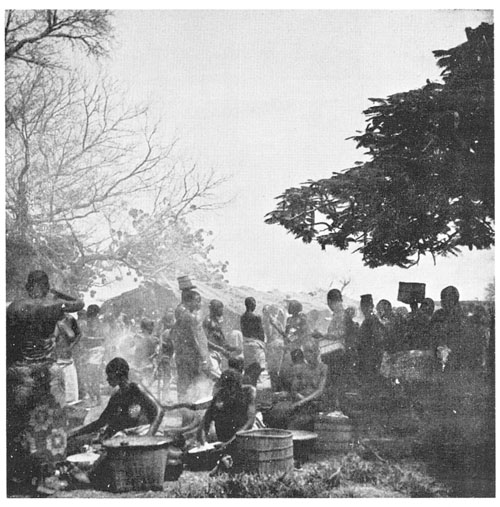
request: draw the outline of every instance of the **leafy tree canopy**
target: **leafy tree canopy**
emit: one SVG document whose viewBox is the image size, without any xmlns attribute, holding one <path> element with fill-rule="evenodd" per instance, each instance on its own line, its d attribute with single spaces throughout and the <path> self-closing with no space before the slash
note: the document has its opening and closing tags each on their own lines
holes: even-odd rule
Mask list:
<svg viewBox="0 0 500 507">
<path fill-rule="evenodd" d="M 370 267 L 390 265 L 409 267 L 417 263 L 423 254 L 439 255 L 457 254 L 461 247 L 484 249 L 494 244 L 494 88 L 493 25 L 484 23 L 475 29 L 466 28 L 467 41 L 455 48 L 433 52 L 442 71 L 442 82 L 428 82 L 421 88 L 391 95 L 385 99 L 375 98 L 369 100 L 374 104 L 365 111 L 367 125 L 363 134 L 352 137 L 370 158 L 367 162 L 317 181 L 308 181 L 297 188 L 290 188 L 277 198 L 279 202 L 275 210 L 266 216 L 266 224 L 279 224 L 306 243 L 316 241 L 324 250 L 328 244 L 343 250 L 353 246 L 362 254 L 363 262 Z"/>
</svg>

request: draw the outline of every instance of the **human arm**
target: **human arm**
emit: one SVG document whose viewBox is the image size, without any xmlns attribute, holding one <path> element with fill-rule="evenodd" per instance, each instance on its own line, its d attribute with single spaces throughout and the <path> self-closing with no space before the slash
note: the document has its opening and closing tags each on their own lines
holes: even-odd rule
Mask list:
<svg viewBox="0 0 500 507">
<path fill-rule="evenodd" d="M 255 421 L 256 411 L 256 391 L 255 387 L 251 386 L 244 386 L 245 394 L 247 397 L 248 406 L 247 411 L 247 417 L 245 422 L 243 426 L 236 430 L 236 431 L 232 437 L 221 445 L 220 448 L 224 449 L 232 443 L 236 438 L 236 434 L 241 431 L 250 430 L 253 426 Z"/>
<path fill-rule="evenodd" d="M 265 342 L 265 335 L 263 326 L 262 319 L 260 316 L 256 316 L 256 330 L 257 338 L 262 341 Z"/>
<path fill-rule="evenodd" d="M 159 402 L 151 393 L 146 387 L 139 383 L 137 386 L 142 399 L 141 400 L 141 405 L 145 412 L 150 426 L 147 435 L 154 435 L 158 429 L 164 416 L 165 410 L 163 406 Z"/>
<path fill-rule="evenodd" d="M 55 300 L 61 300 L 62 304 L 62 310 L 65 312 L 76 312 L 82 310 L 85 306 L 83 301 L 79 299 L 65 294 L 55 289 L 50 289 L 50 293 L 54 296 Z"/>
<path fill-rule="evenodd" d="M 300 399 L 292 405 L 293 409 L 298 408 L 322 396 L 325 388 L 327 377 L 327 368 L 325 364 L 321 364 L 320 371 L 320 377 L 317 389 L 310 394 L 306 396 L 301 396 L 301 399 Z"/>
<path fill-rule="evenodd" d="M 209 431 L 211 424 L 213 420 L 213 406 L 214 400 L 205 413 L 202 421 L 198 428 L 197 437 L 198 440 L 203 446 L 206 442 L 206 437 Z"/>
<path fill-rule="evenodd" d="M 283 329 L 282 325 L 275 317 L 271 316 L 269 318 L 271 326 L 283 337 L 287 336 L 286 335 L 285 331 Z"/>
<path fill-rule="evenodd" d="M 72 429 L 67 434 L 68 437 L 75 437 L 87 434 L 96 432 L 108 424 L 114 411 L 113 407 L 114 403 L 113 397 L 112 396 L 106 407 L 97 420 L 94 421 L 86 425 Z"/>
<path fill-rule="evenodd" d="M 208 346 L 208 348 L 215 351 L 220 353 L 226 357 L 227 358 L 231 357 L 230 351 L 236 349 L 233 347 L 227 346 L 227 348 L 223 348 L 223 347 L 217 345 L 209 340 L 207 340 Z"/>
</svg>

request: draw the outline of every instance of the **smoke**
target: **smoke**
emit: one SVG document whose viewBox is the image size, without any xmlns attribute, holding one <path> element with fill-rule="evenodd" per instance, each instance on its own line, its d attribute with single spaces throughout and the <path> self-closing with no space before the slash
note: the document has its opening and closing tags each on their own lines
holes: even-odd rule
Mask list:
<svg viewBox="0 0 500 507">
<path fill-rule="evenodd" d="M 203 373 L 197 377 L 193 383 L 188 389 L 186 395 L 186 400 L 182 401 L 195 402 L 202 399 L 207 398 L 212 396 L 214 382 L 207 377 Z"/>
</svg>

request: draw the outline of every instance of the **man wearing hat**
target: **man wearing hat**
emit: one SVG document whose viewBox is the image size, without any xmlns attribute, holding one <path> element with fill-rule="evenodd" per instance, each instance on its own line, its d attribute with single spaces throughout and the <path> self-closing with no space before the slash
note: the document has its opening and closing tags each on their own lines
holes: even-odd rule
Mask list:
<svg viewBox="0 0 500 507">
<path fill-rule="evenodd" d="M 328 366 L 327 382 L 326 387 L 328 394 L 327 398 L 333 398 L 334 408 L 339 410 L 340 406 L 340 393 L 342 380 L 342 376 L 345 370 L 345 346 L 346 324 L 347 319 L 340 290 L 336 289 L 331 289 L 327 294 L 327 304 L 332 312 L 331 320 L 326 335 L 316 330 L 313 331 L 312 336 L 319 341 L 320 352 L 322 361 Z"/>
<path fill-rule="evenodd" d="M 360 375 L 367 380 L 374 378 L 378 372 L 381 363 L 382 355 L 382 346 L 384 334 L 383 331 L 383 326 L 374 313 L 374 306 L 373 299 L 371 294 L 366 294 L 361 296 L 360 301 L 360 308 L 364 316 L 364 320 L 360 327 L 358 354 L 359 363 L 358 364 Z"/>
<path fill-rule="evenodd" d="M 207 339 L 202 330 L 199 312 L 201 305 L 201 295 L 194 290 L 194 286 L 187 277 L 179 277 L 179 287 L 182 291 L 181 302 L 176 309 L 176 321 L 172 331 L 175 350 L 177 373 L 177 392 L 179 401 L 193 401 L 203 395 L 199 391 L 207 379 L 206 374 L 209 370 L 208 346 Z"/>
</svg>

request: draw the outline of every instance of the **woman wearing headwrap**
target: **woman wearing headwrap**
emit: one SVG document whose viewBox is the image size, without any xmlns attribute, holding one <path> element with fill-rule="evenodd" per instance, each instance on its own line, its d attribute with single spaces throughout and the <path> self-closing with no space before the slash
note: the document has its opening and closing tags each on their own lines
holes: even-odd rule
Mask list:
<svg viewBox="0 0 500 507">
<path fill-rule="evenodd" d="M 56 342 L 54 332 L 57 323 L 64 318 L 66 312 L 75 312 L 81 310 L 85 304 L 81 301 L 50 288 L 48 276 L 44 271 L 33 271 L 29 273 L 26 288 L 29 297 L 13 301 L 7 309 L 7 470 L 9 488 L 15 483 L 44 488 L 47 484 L 47 477 L 54 473 L 56 463 L 64 459 L 66 454 L 66 416 L 62 407 L 66 404 L 62 369 L 57 365 L 55 354 Z"/>
</svg>

